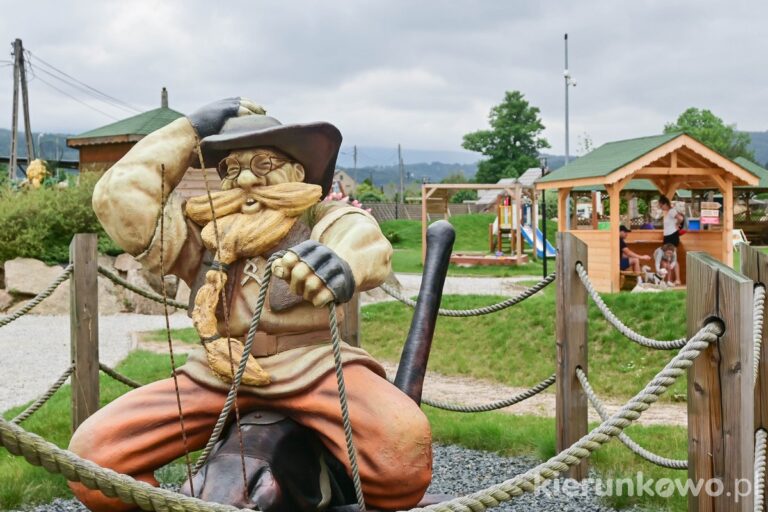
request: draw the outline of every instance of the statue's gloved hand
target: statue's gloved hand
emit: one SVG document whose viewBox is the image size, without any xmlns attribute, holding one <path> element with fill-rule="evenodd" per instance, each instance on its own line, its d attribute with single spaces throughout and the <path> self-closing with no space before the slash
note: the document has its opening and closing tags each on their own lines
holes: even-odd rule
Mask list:
<svg viewBox="0 0 768 512">
<path fill-rule="evenodd" d="M 355 287 L 355 281 L 349 265 L 332 250 L 326 246 L 312 240 L 308 240 L 289 249 L 284 256 L 274 261 L 272 266 L 273 274 L 287 281 L 290 285 L 291 291 L 318 307 L 330 302 L 343 303 L 349 301 L 354 293 Z"/>
<path fill-rule="evenodd" d="M 231 118 L 240 116 L 258 114 L 263 116 L 266 112 L 262 107 L 251 100 L 246 98 L 235 97 L 218 100 L 199 109 L 193 113 L 187 116 L 188 119 L 197 133 L 200 139 L 204 138 L 210 135 L 218 134 L 226 121 Z"/>
</svg>

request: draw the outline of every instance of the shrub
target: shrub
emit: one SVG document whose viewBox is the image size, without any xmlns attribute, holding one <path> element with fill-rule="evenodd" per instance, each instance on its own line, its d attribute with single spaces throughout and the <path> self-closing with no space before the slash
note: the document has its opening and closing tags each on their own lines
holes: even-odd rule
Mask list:
<svg viewBox="0 0 768 512">
<path fill-rule="evenodd" d="M 91 206 L 91 198 L 98 175 L 82 174 L 78 185 L 72 180 L 67 188 L 49 188 L 45 187 L 35 190 L 15 191 L 9 188 L 3 188 L 0 193 L 0 261 L 21 257 L 38 258 L 49 264 L 69 262 L 69 247 L 72 237 L 77 233 L 97 233 L 99 240 L 99 252 L 109 254 L 118 254 L 122 252 L 103 230 Z"/>
</svg>

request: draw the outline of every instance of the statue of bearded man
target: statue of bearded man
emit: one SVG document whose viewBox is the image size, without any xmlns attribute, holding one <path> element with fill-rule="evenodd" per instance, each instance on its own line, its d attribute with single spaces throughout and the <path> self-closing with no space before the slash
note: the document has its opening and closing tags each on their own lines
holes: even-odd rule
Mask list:
<svg viewBox="0 0 768 512">
<path fill-rule="evenodd" d="M 354 292 L 378 287 L 389 273 L 392 248 L 369 213 L 345 204 L 321 201 L 330 188 L 341 139 L 339 131 L 329 123 L 282 125 L 250 100 L 233 98 L 213 103 L 144 137 L 100 179 L 94 191 L 93 206 L 108 235 L 152 272 L 178 275 L 191 287 L 190 312 L 203 344 L 172 379 L 155 382 L 126 394 L 92 415 L 74 434 L 69 448 L 86 459 L 157 486 L 154 470 L 206 444 L 222 407 L 262 288 L 267 286 L 267 297 L 237 402 L 241 416 L 253 411 L 279 413 L 272 426 L 241 430 L 249 478 L 243 487 L 238 455 L 238 471 L 211 487 L 232 487 L 230 505 L 264 510 L 323 509 L 329 506 L 327 471 L 317 470 L 321 480 L 299 492 L 275 481 L 282 468 L 271 467 L 280 456 L 263 456 L 265 428 L 284 439 L 292 427 L 280 427 L 283 416 L 318 442 L 318 450 L 306 464 L 324 467 L 330 455 L 350 475 L 331 348 L 326 304 L 347 302 Z M 428 422 L 416 404 L 386 380 L 383 368 L 364 350 L 344 344 L 342 349 L 350 412 L 364 497 L 371 507 L 390 510 L 410 508 L 418 503 L 431 480 L 431 438 Z M 185 201 L 174 191 L 188 169 L 202 158 L 205 167 L 218 169 L 223 190 Z M 72 482 L 73 493 L 93 511 L 125 511 L 131 506 Z M 263 279 L 268 258 L 278 251 L 288 251 L 274 262 L 271 280 Z M 202 498 L 216 498 L 203 483 Z M 175 387 L 179 392 L 183 433 Z"/>
</svg>

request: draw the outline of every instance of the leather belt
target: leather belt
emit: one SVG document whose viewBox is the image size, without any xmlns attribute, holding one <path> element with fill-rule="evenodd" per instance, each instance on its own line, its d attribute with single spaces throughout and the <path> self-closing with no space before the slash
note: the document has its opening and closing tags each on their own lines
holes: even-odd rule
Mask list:
<svg viewBox="0 0 768 512">
<path fill-rule="evenodd" d="M 330 329 L 323 329 L 321 330 L 291 334 L 272 335 L 262 332 L 255 333 L 254 343 L 251 350 L 251 354 L 255 357 L 268 357 L 292 349 L 328 343 L 332 338 Z"/>
</svg>

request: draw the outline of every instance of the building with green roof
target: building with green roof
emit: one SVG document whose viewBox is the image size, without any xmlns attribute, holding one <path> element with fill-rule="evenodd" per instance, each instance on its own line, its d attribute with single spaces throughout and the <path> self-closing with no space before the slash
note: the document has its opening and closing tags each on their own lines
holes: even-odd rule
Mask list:
<svg viewBox="0 0 768 512">
<path fill-rule="evenodd" d="M 756 187 L 761 185 L 764 175 L 768 186 L 768 170 L 763 175 L 752 162 L 727 158 L 685 133 L 670 133 L 607 143 L 563 167 L 536 180 L 537 190 L 558 190 L 558 231 L 572 233 L 588 246 L 588 272 L 597 289 L 604 292 L 617 292 L 622 286 L 620 228 L 623 219 L 620 213 L 622 194 L 629 192 L 674 198 L 678 191 L 686 191 L 693 196 L 694 211 L 701 211 L 700 229 L 692 229 L 683 235 L 678 249 L 681 274 L 685 280 L 685 251 L 704 251 L 729 265 L 733 262 L 734 196 L 739 187 Z M 569 205 L 574 195 L 592 193 L 594 204 L 602 203 L 603 193 L 608 197 L 608 221 L 599 222 L 594 215 L 592 225 L 581 226 L 566 214 Z M 634 229 L 625 240 L 635 254 L 650 255 L 664 242 L 664 233 L 658 229 Z M 707 201 L 703 196 L 712 190 L 722 194 L 722 203 Z"/>
<path fill-rule="evenodd" d="M 161 107 L 79 134 L 67 139 L 67 146 L 80 150 L 80 171 L 103 171 L 109 168 L 131 149 L 135 143 L 154 131 L 185 115 L 168 107 L 168 95 L 165 87 L 161 93 Z"/>
</svg>

